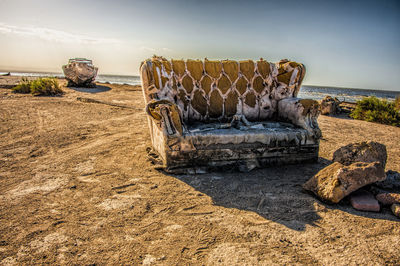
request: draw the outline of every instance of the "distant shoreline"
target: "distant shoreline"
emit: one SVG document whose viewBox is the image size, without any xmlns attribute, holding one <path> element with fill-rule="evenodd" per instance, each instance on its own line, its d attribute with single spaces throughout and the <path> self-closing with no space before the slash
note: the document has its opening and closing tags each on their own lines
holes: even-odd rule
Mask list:
<svg viewBox="0 0 400 266">
<path fill-rule="evenodd" d="M 0 70 L 0 75 L 2 74 L 11 73 L 11 76 L 29 76 L 30 73 L 32 77 L 42 77 L 53 76 L 61 78 L 65 75 L 61 72 L 54 72 L 32 71 L 16 71 Z M 356 88 L 331 86 L 323 85 L 313 85 L 303 84 L 302 87 L 315 88 L 315 89 L 324 88 L 332 89 L 347 90 L 370 91 L 377 91 L 389 93 L 396 93 L 400 94 L 400 90 L 396 91 L 397 90 L 372 89 Z M 119 77 L 136 79 L 140 79 L 140 75 L 108 74 L 99 74 L 98 77 Z M 130 84 L 133 85 L 139 85 L 137 84 Z"/>
<path fill-rule="evenodd" d="M 61 72 L 54 72 L 48 71 L 50 72 L 36 71 L 16 71 L 4 70 L 0 70 L 0 75 L 2 74 L 9 73 L 9 72 L 14 76 L 24 76 L 24 74 L 33 74 L 33 76 L 40 76 L 38 75 L 48 76 L 50 75 L 58 77 L 60 76 L 64 76 L 65 75 Z M 128 77 L 141 77 L 138 75 L 133 75 L 115 74 L 100 74 L 98 75 L 105 76 L 109 76 Z"/>
<path fill-rule="evenodd" d="M 399 91 L 391 90 L 373 89 L 354 88 L 344 87 L 326 86 L 318 85 L 311 85 L 303 84 L 302 87 L 322 88 L 336 89 L 345 90 L 351 90 L 368 91 L 376 91 L 392 93 L 399 93 L 400 95 L 400 89 Z"/>
<path fill-rule="evenodd" d="M 400 95 L 400 91 L 379 90 L 355 88 L 351 88 L 328 86 L 306 85 L 302 85 L 301 89 L 298 95 L 299 98 L 305 98 L 317 100 L 321 100 L 328 95 L 332 97 L 337 98 L 341 101 L 352 102 L 354 103 L 366 97 L 374 96 L 375 97 L 392 101 Z M 141 82 L 140 77 L 135 75 L 131 76 L 121 75 L 99 74 L 96 78 L 96 83 L 127 85 L 140 86 Z M 32 78 L 47 77 L 51 76 L 59 78 L 64 78 L 63 74 L 59 72 L 58 73 L 46 72 L 11 72 L 10 78 L 17 82 L 19 78 L 25 77 Z M 0 72 L 0 75 L 8 73 L 9 72 Z M 6 77 L 2 77 L 3 81 Z"/>
</svg>

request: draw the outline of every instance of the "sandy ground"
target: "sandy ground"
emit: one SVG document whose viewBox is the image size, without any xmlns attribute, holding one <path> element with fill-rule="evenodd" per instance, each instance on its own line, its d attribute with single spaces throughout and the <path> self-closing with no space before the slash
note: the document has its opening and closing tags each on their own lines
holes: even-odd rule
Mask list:
<svg viewBox="0 0 400 266">
<path fill-rule="evenodd" d="M 320 169 L 328 164 L 334 150 L 351 142 L 372 140 L 384 143 L 388 150 L 388 162 L 386 170 L 400 171 L 400 128 L 347 119 L 321 116 L 319 122 L 324 136 L 320 144 L 320 163 L 266 168 L 244 174 L 223 172 L 200 175 L 173 176 L 157 171 L 147 160 L 146 149 L 150 144 L 140 87 L 104 84 L 95 91 L 64 89 L 67 93 L 61 97 L 34 97 L 30 95 L 13 94 L 9 89 L 0 88 L 0 264 L 29 264 L 38 263 L 61 264 L 197 264 L 245 265 L 296 264 L 342 265 L 367 264 L 400 264 L 400 220 L 393 216 L 388 208 L 377 213 L 355 211 L 346 200 L 337 205 L 324 204 L 302 190 L 301 185 Z M 76 97 L 85 97 L 111 103 L 119 106 L 78 101 Z M 6 82 L 0 77 L 0 85 Z"/>
</svg>

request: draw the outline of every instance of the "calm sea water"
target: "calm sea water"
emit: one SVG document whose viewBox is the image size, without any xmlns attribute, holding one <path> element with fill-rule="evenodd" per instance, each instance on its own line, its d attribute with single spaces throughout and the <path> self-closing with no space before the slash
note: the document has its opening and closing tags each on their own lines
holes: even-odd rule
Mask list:
<svg viewBox="0 0 400 266">
<path fill-rule="evenodd" d="M 327 95 L 329 95 L 333 97 L 337 97 L 340 101 L 356 102 L 364 97 L 373 96 L 384 99 L 393 100 L 398 96 L 400 96 L 400 91 L 393 91 L 373 90 L 361 89 L 343 88 L 320 86 L 313 86 L 303 85 L 299 93 L 298 98 L 309 98 L 319 100 L 323 98 Z M 101 74 L 97 76 L 96 81 L 102 83 L 108 82 L 114 84 L 119 84 L 140 85 L 140 76 L 107 75 L 101 75 Z M 47 77 L 50 76 L 63 78 L 65 76 L 61 73 L 39 73 L 17 72 L 11 72 L 12 77 L 13 76 Z M 4 72 L 0 72 L 0 75 L 6 73 Z"/>
<path fill-rule="evenodd" d="M 298 97 L 301 98 L 309 98 L 319 100 L 323 98 L 328 95 L 333 97 L 337 97 L 340 101 L 355 102 L 362 99 L 364 97 L 374 96 L 378 98 L 385 99 L 391 101 L 395 100 L 396 97 L 400 96 L 400 91 L 395 91 L 373 90 L 363 89 L 343 88 L 331 87 L 313 86 L 303 85 L 300 90 Z"/>
</svg>

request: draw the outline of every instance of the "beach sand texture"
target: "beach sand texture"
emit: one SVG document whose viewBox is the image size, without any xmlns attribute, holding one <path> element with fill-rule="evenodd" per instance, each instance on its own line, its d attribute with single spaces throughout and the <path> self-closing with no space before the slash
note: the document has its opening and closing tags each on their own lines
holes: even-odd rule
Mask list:
<svg viewBox="0 0 400 266">
<path fill-rule="evenodd" d="M 101 84 L 93 93 L 86 89 L 62 88 L 66 93 L 61 97 L 38 97 L 12 93 L 10 89 L 0 88 L 0 265 L 41 263 L 62 264 L 156 264 L 160 265 L 189 264 L 251 265 L 260 264 L 322 264 L 326 265 L 379 264 L 400 264 L 400 221 L 386 208 L 379 213 L 355 211 L 346 200 L 337 205 L 324 204 L 302 190 L 301 185 L 317 172 L 328 164 L 337 148 L 352 142 L 371 140 L 386 144 L 388 152 L 387 170 L 400 171 L 400 128 L 344 118 L 320 116 L 319 123 L 323 133 L 321 142 L 319 163 L 265 168 L 247 173 L 212 173 L 201 175 L 170 175 L 157 171 L 147 159 L 146 148 L 151 146 L 141 88 L 137 86 Z M 77 97 L 95 99 L 97 103 L 81 101 Z M 6 83 L 7 77 L 0 77 L 0 87 Z"/>
</svg>

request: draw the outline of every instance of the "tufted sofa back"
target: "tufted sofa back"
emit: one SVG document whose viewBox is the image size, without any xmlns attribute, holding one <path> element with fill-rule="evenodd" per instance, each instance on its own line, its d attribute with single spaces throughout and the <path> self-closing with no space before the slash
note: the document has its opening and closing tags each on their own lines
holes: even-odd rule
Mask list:
<svg viewBox="0 0 400 266">
<path fill-rule="evenodd" d="M 248 120 L 259 121 L 273 118 L 277 110 L 277 104 L 279 100 L 289 97 L 296 97 L 305 73 L 305 67 L 301 64 L 284 60 L 274 64 L 261 59 L 255 62 L 251 60 L 239 61 L 227 60 L 217 61 L 203 60 L 173 60 L 169 61 L 161 57 L 154 57 L 143 62 L 141 66 L 141 75 L 144 95 L 146 103 L 153 99 L 167 99 L 178 105 L 183 117 L 184 122 L 199 121 L 209 122 L 214 121 L 229 121 L 235 115 L 244 115 Z"/>
</svg>

